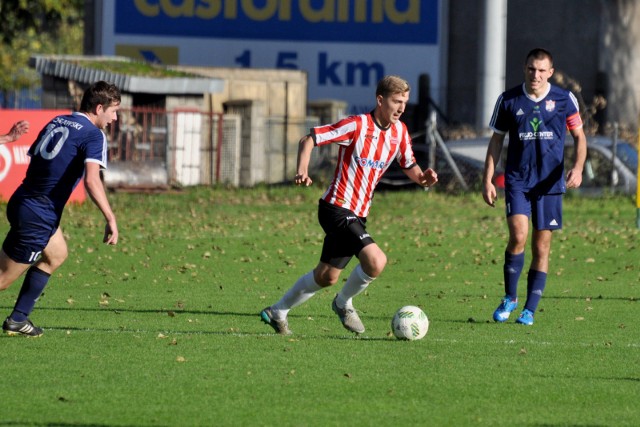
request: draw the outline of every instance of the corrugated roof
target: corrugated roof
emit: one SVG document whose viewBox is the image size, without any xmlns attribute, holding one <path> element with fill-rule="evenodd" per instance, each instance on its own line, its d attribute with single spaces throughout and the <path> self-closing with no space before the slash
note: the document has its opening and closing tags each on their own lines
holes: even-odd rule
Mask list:
<svg viewBox="0 0 640 427">
<path fill-rule="evenodd" d="M 195 77 L 165 77 L 161 78 L 115 73 L 83 66 L 81 63 L 88 60 L 131 61 L 127 58 L 117 57 L 56 56 L 42 56 L 38 55 L 31 57 L 29 65 L 40 73 L 88 84 L 101 80 L 107 81 L 116 85 L 123 91 L 133 93 L 174 94 L 193 94 L 216 93 L 223 91 L 223 80 L 219 79 L 194 76 Z"/>
</svg>

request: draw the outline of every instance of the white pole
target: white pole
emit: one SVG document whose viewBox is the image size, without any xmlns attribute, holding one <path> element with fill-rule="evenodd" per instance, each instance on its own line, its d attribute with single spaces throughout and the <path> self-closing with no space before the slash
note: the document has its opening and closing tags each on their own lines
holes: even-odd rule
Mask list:
<svg viewBox="0 0 640 427">
<path fill-rule="evenodd" d="M 479 61 L 480 69 L 478 83 L 477 116 L 477 129 L 483 132 L 487 131 L 495 103 L 498 97 L 505 89 L 506 40 L 507 28 L 507 0 L 483 0 L 483 13 L 480 28 L 480 44 Z"/>
</svg>

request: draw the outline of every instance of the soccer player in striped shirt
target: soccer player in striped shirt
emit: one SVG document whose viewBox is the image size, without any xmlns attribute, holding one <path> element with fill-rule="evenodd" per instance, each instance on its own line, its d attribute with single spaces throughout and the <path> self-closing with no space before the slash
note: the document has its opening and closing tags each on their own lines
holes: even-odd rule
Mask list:
<svg viewBox="0 0 640 427">
<path fill-rule="evenodd" d="M 13 310 L 3 323 L 2 328 L 7 334 L 34 337 L 42 335 L 43 329 L 32 324 L 29 316 L 48 282 L 51 275 L 66 260 L 68 252 L 66 243 L 59 225 L 65 205 L 78 182 L 84 175 L 84 185 L 90 197 L 100 210 L 106 221 L 104 243 L 116 245 L 118 238 L 116 218 L 111 209 L 100 176 L 100 169 L 107 166 L 107 141 L 102 129 L 116 120 L 121 98 L 120 90 L 114 85 L 101 81 L 90 86 L 83 95 L 79 112 L 55 117 L 43 128 L 28 153 L 31 158 L 25 179 L 11 197 L 7 206 L 7 217 L 11 226 L 0 251 L 0 290 L 6 289 L 26 271 L 23 283 Z"/>
<path fill-rule="evenodd" d="M 491 206 L 495 206 L 497 195 L 492 179 L 507 132 L 509 136 L 505 175 L 505 198 L 509 240 L 505 251 L 504 276 L 505 296 L 492 316 L 496 322 L 505 322 L 518 305 L 517 293 L 518 281 L 524 266 L 525 246 L 529 232 L 529 218 L 533 226 L 532 241 L 532 258 L 527 277 L 527 298 L 522 312 L 515 322 L 526 325 L 533 325 L 534 315 L 546 284 L 552 235 L 552 231 L 562 229 L 562 197 L 567 188 L 576 188 L 581 185 L 583 168 L 586 157 L 586 140 L 577 100 L 571 92 L 552 85 L 548 81 L 554 71 L 552 54 L 546 50 L 537 48 L 530 51 L 526 57 L 524 68 L 524 83 L 505 92 L 498 98 L 490 123 L 493 133 L 488 146 L 483 179 L 483 199 Z M 564 143 L 567 128 L 575 142 L 575 154 L 572 168 L 564 175 Z"/>
<path fill-rule="evenodd" d="M 407 127 L 399 120 L 408 102 L 410 87 L 405 80 L 397 76 L 386 76 L 378 84 L 376 91 L 376 107 L 372 112 L 348 117 L 333 124 L 311 128 L 311 133 L 300 140 L 295 185 L 310 186 L 312 182 L 308 168 L 313 147 L 335 143 L 339 145 L 338 159 L 333 179 L 319 201 L 318 218 L 325 235 L 320 261 L 315 268 L 298 279 L 279 301 L 261 312 L 261 319 L 280 334 L 290 334 L 287 318 L 288 312 L 293 308 L 307 301 L 319 290 L 336 284 L 341 273 L 353 256 L 358 258 L 359 264 L 353 269 L 344 286 L 337 294 L 332 303 L 332 308 L 348 331 L 363 333 L 365 328 L 353 306 L 352 299 L 365 290 L 370 283 L 381 274 L 387 262 L 385 254 L 366 230 L 366 222 L 375 188 L 383 174 L 394 160 L 398 162 L 407 176 L 418 185 L 428 187 L 437 182 L 437 173 L 431 169 L 423 170 L 416 164 Z"/>
</svg>

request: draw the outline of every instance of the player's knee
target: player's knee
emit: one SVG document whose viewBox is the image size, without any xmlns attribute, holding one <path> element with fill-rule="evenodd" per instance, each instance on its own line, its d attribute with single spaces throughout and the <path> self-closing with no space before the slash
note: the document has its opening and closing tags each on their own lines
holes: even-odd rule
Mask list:
<svg viewBox="0 0 640 427">
<path fill-rule="evenodd" d="M 387 263 L 387 258 L 385 252 L 380 251 L 376 256 L 368 259 L 366 263 L 363 263 L 363 271 L 369 276 L 374 278 L 379 276 L 383 271 Z"/>
<path fill-rule="evenodd" d="M 512 233 L 509 239 L 508 247 L 508 251 L 512 253 L 518 253 L 522 252 L 525 248 L 527 237 L 527 235 L 523 233 Z"/>
<path fill-rule="evenodd" d="M 319 271 L 315 270 L 314 273 L 314 279 L 319 286 L 323 287 L 327 287 L 335 285 L 338 281 L 339 277 L 339 273 L 336 273 L 329 270 Z"/>
<path fill-rule="evenodd" d="M 68 252 L 66 248 L 63 250 L 59 250 L 53 255 L 49 255 L 43 262 L 48 266 L 45 270 L 54 271 L 58 269 L 66 260 L 68 257 Z"/>
</svg>

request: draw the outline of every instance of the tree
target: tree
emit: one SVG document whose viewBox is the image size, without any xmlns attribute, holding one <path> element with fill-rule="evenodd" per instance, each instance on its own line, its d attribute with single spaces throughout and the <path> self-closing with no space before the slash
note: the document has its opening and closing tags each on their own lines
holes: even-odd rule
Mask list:
<svg viewBox="0 0 640 427">
<path fill-rule="evenodd" d="M 35 54 L 82 54 L 83 26 L 83 0 L 1 0 L 0 5 L 0 16 L 3 22 L 0 26 L 0 92 L 2 100 L 2 107 L 7 107 L 10 95 L 16 95 L 23 90 L 37 88 L 40 84 L 40 79 L 38 74 L 28 66 L 29 58 Z"/>
</svg>

